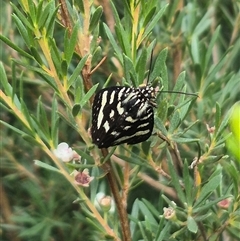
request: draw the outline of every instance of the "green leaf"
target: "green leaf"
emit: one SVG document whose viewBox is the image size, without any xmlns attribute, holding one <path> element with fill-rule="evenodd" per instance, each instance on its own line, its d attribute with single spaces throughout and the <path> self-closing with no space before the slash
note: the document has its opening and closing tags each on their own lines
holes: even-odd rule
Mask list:
<svg viewBox="0 0 240 241">
<path fill-rule="evenodd" d="M 46 27 L 47 25 L 46 23 L 48 18 L 49 18 L 54 11 L 55 7 L 55 5 L 53 1 L 49 1 L 46 5 L 42 11 L 42 2 L 44 1 L 41 1 L 38 6 L 37 11 L 37 20 L 38 28 L 41 29 L 42 27 Z"/>
<path fill-rule="evenodd" d="M 78 64 L 74 71 L 70 77 L 68 81 L 68 90 L 69 88 L 77 78 L 80 74 L 88 58 L 88 55 L 87 55 L 85 56 L 84 56 Z"/>
<path fill-rule="evenodd" d="M 94 158 L 90 155 L 84 150 L 85 151 L 79 150 L 77 151 L 80 156 L 81 156 L 81 160 L 87 161 L 87 163 L 95 163 Z"/>
<path fill-rule="evenodd" d="M 205 56 L 205 60 L 204 62 L 205 66 L 204 67 L 204 71 L 206 68 L 207 70 L 210 63 L 210 60 L 212 57 L 213 52 L 212 52 L 217 40 L 219 37 L 220 30 L 220 26 L 218 26 L 214 33 L 211 37 L 210 45 L 209 43 L 207 47 L 207 52 Z"/>
<path fill-rule="evenodd" d="M 230 195 L 224 195 L 212 201 L 209 201 L 203 205 L 199 207 L 193 208 L 193 213 L 196 214 L 209 212 L 214 206 L 215 205 L 219 202 L 225 199 L 230 197 Z"/>
<path fill-rule="evenodd" d="M 175 188 L 180 201 L 183 203 L 187 202 L 186 201 L 186 198 L 184 193 L 180 184 L 180 179 L 176 172 L 176 171 L 173 165 L 171 160 L 168 160 L 168 164 L 170 173 L 170 175 L 172 179 L 171 181 L 174 186 L 174 188 Z"/>
<path fill-rule="evenodd" d="M 190 216 L 188 216 L 187 221 L 187 227 L 189 231 L 193 233 L 197 233 L 198 229 L 198 227 L 196 221 Z"/>
<path fill-rule="evenodd" d="M 155 240 L 160 241 L 164 241 L 167 239 L 165 238 L 169 236 L 168 235 L 172 226 L 171 222 L 164 223 L 164 218 L 162 218 L 160 222 L 159 229 L 157 231 L 156 235 L 157 239 Z"/>
<path fill-rule="evenodd" d="M 174 133 L 174 132 L 178 127 L 180 124 L 181 119 L 180 118 L 179 110 L 175 111 L 170 121 L 170 124 L 169 133 Z"/>
<path fill-rule="evenodd" d="M 217 100 L 220 105 L 223 106 L 227 104 L 232 104 L 232 101 L 235 97 L 237 101 L 238 100 L 240 84 L 239 78 L 240 78 L 239 74 L 235 74 L 229 73 L 230 77 L 226 76 L 227 84 L 225 81 L 224 86 L 224 87 L 221 91 L 216 94 L 217 96 Z M 230 78 L 230 79 L 227 78 L 231 77 Z M 239 42 L 240 44 L 240 41 Z M 232 98 L 229 98 L 230 97 Z"/>
<path fill-rule="evenodd" d="M 197 35 L 198 36 L 208 29 L 209 25 L 210 26 L 212 22 L 212 15 L 213 13 L 211 8 L 209 8 L 209 9 L 206 13 L 198 23 L 194 30 L 194 35 Z"/>
<path fill-rule="evenodd" d="M 41 148 L 41 144 L 37 140 L 36 138 L 31 136 L 27 134 L 28 135 L 22 135 L 21 138 L 29 143 L 33 146 L 37 146 Z M 46 138 L 45 141 L 48 141 Z"/>
<path fill-rule="evenodd" d="M 229 122 L 230 116 L 231 118 L 232 109 L 230 109 L 224 117 L 221 123 L 220 124 L 218 129 L 215 133 L 215 135 L 216 137 L 221 135 L 223 131 L 227 126 Z"/>
<path fill-rule="evenodd" d="M 76 79 L 76 80 L 73 86 L 74 90 L 74 103 L 79 103 L 82 99 L 83 95 L 85 94 L 84 89 L 83 81 L 82 80 L 80 76 Z"/>
<path fill-rule="evenodd" d="M 200 64 L 200 55 L 199 51 L 200 49 L 199 44 L 199 40 L 197 35 L 193 34 L 191 38 L 191 52 L 194 64 Z"/>
<path fill-rule="evenodd" d="M 155 118 L 155 122 L 154 120 L 156 127 L 157 127 L 159 131 L 161 131 L 164 136 L 167 136 L 168 134 L 168 132 L 160 118 L 156 117 Z"/>
<path fill-rule="evenodd" d="M 187 161 L 184 162 L 183 171 L 183 178 L 185 190 L 186 195 L 187 203 L 188 206 L 192 206 L 193 199 L 194 197 L 192 195 L 193 181 L 189 173 L 189 170 Z"/>
<path fill-rule="evenodd" d="M 80 27 L 80 21 L 76 21 L 78 22 L 74 23 L 74 27 L 70 38 L 69 41 L 64 41 L 64 54 L 68 64 L 69 64 L 72 58 L 75 48 L 78 38 L 78 34 Z M 69 31 L 67 29 L 65 33 L 65 38 L 68 38 Z"/>
<path fill-rule="evenodd" d="M 75 117 L 78 115 L 81 110 L 81 105 L 79 104 L 75 104 L 72 109 L 72 115 Z"/>
<path fill-rule="evenodd" d="M 3 88 L 7 96 L 12 96 L 12 87 L 8 82 L 7 76 L 5 70 L 4 65 L 3 67 L 3 62 L 0 62 L 0 77 L 1 75 L 0 81 L 3 86 Z"/>
<path fill-rule="evenodd" d="M 143 49 L 138 61 L 137 60 L 136 70 L 138 78 L 137 79 L 137 85 L 144 82 L 143 81 L 145 76 L 146 68 L 147 56 L 147 52 L 146 48 L 143 48 Z M 150 69 L 149 71 L 151 71 Z"/>
<path fill-rule="evenodd" d="M 176 105 L 176 110 L 179 110 L 180 112 L 180 118 L 182 122 L 183 122 L 186 117 L 187 117 L 189 112 L 194 104 L 197 98 L 198 97 L 194 97 L 192 98 L 184 100 L 186 101 L 181 101 L 181 102 L 177 107 Z"/>
<path fill-rule="evenodd" d="M 0 35 L 0 40 L 1 40 L 9 46 L 25 57 L 30 58 L 28 59 L 33 59 L 33 56 L 26 52 L 22 49 L 16 45 L 12 42 L 11 41 L 11 40 L 6 37 L 2 35 Z"/>
<path fill-rule="evenodd" d="M 66 60 L 64 58 L 61 63 L 61 70 L 62 74 L 66 79 L 67 75 L 68 69 L 68 64 Z"/>
<path fill-rule="evenodd" d="M 130 218 L 130 230 L 134 233 L 136 231 L 137 227 L 137 222 L 139 214 L 139 204 L 138 206 L 139 201 L 140 200 L 136 199 L 135 200 L 132 207 Z M 134 221 L 135 220 L 137 221 Z"/>
<path fill-rule="evenodd" d="M 99 23 L 100 18 L 102 14 L 103 10 L 102 6 L 99 6 L 94 12 L 92 16 L 91 16 L 89 28 L 89 32 L 93 32 L 96 27 Z"/>
<path fill-rule="evenodd" d="M 173 89 L 173 91 L 182 91 L 183 85 L 184 87 L 186 73 L 184 72 L 186 71 L 184 71 L 180 73 L 176 81 L 176 83 Z M 170 103 L 173 104 L 179 94 L 173 93 L 171 93 L 171 96 Z"/>
<path fill-rule="evenodd" d="M 152 215 L 155 215 L 155 218 L 158 218 L 159 217 L 158 212 L 158 211 L 154 205 L 147 200 L 146 199 L 142 199 L 142 202 L 145 204 L 149 211 L 151 211 Z"/>
<path fill-rule="evenodd" d="M 95 177 L 92 181 L 91 183 L 90 194 L 91 200 L 93 204 L 95 200 L 96 198 L 96 196 L 98 192 L 99 186 L 99 179 L 97 178 L 96 177 L 99 177 L 100 174 L 99 167 L 95 166 L 91 169 L 91 173 L 90 175 L 94 177 Z"/>
<path fill-rule="evenodd" d="M 31 41 L 32 39 L 28 33 L 27 29 L 25 27 L 18 17 L 14 14 L 13 13 L 13 18 L 21 35 L 23 38 L 27 46 L 32 46 L 34 45 L 33 41 Z"/>
<path fill-rule="evenodd" d="M 146 231 L 144 227 L 146 226 L 144 225 L 143 227 L 143 222 L 138 222 L 138 225 L 142 236 L 143 240 L 148 241 L 150 241 L 147 237 Z"/>
<path fill-rule="evenodd" d="M 102 49 L 99 45 L 95 50 L 92 55 L 91 64 L 94 65 L 96 64 L 94 63 L 98 63 L 99 59 L 101 58 L 103 53 L 102 54 Z"/>
<path fill-rule="evenodd" d="M 132 152 L 131 153 L 132 156 L 130 157 L 124 155 L 118 154 L 117 156 L 123 160 L 127 162 L 132 163 L 136 165 L 142 166 L 149 167 L 149 163 L 147 162 L 146 161 L 146 160 L 138 155 L 137 155 Z"/>
<path fill-rule="evenodd" d="M 45 1 L 41 0 L 40 0 L 37 6 L 36 11 L 36 21 L 38 25 L 39 30 L 42 26 L 42 24 L 43 26 L 46 19 L 45 14 L 46 13 L 43 13 L 45 9 L 43 11 L 43 2 Z M 40 22 L 43 21 L 42 23 Z"/>
<path fill-rule="evenodd" d="M 78 6 L 81 13 L 84 14 L 85 10 L 84 12 L 84 7 L 83 0 L 79 0 L 74 3 Z"/>
<path fill-rule="evenodd" d="M 28 0 L 29 14 L 31 18 L 33 23 L 36 21 L 36 10 L 35 3 L 33 1 L 29 0 Z"/>
<path fill-rule="evenodd" d="M 157 106 L 158 104 L 157 111 L 157 115 L 160 119 L 161 120 L 163 121 L 161 122 L 165 122 L 166 119 L 168 115 L 168 102 L 166 98 L 162 99 L 164 100 L 157 101 Z M 159 98 L 161 93 L 160 91 Z"/>
<path fill-rule="evenodd" d="M 95 92 L 99 84 L 100 83 L 96 84 L 93 86 L 91 88 L 85 95 L 84 97 L 83 95 L 83 97 L 79 104 L 80 104 L 81 107 L 83 107 L 92 96 Z"/>
<path fill-rule="evenodd" d="M 48 75 L 45 71 L 40 68 L 31 66 L 32 65 L 26 64 L 23 62 L 21 62 L 15 59 L 12 60 L 22 66 L 26 67 L 28 70 L 32 70 L 32 71 L 36 72 L 41 75 L 44 80 L 52 87 L 53 87 L 56 92 L 58 92 L 58 89 L 57 89 L 54 81 L 53 78 Z"/>
<path fill-rule="evenodd" d="M 120 27 L 121 25 L 122 27 L 121 21 L 119 17 L 117 9 L 116 9 L 114 4 L 113 1 L 110 1 L 111 7 L 113 11 L 113 15 L 116 23 L 116 26 Z"/>
<path fill-rule="evenodd" d="M 34 130 L 41 139 L 47 143 L 51 142 L 50 141 L 50 134 L 48 124 L 47 126 L 43 128 L 42 123 L 37 120 L 36 116 L 31 116 L 32 120 L 31 118 L 32 124 L 32 130 Z M 32 143 L 34 142 L 29 139 L 28 142 Z M 26 137 L 25 139 L 27 139 Z"/>
<path fill-rule="evenodd" d="M 144 40 L 153 29 L 157 24 L 157 23 L 160 19 L 164 13 L 166 9 L 168 6 L 168 4 L 166 4 L 166 5 L 162 7 L 158 13 L 157 13 L 149 24 L 146 28 L 142 37 L 142 40 Z"/>
<path fill-rule="evenodd" d="M 50 138 L 50 133 L 48 120 L 46 112 L 44 107 L 43 106 L 41 99 L 41 95 L 38 100 L 37 108 L 36 121 L 37 122 L 38 122 L 40 126 L 39 131 L 43 132 L 45 136 L 48 136 L 46 137 Z"/>
<path fill-rule="evenodd" d="M 30 48 L 32 55 L 39 64 L 40 65 L 44 64 L 43 63 L 41 58 L 36 48 L 31 46 Z"/>
<path fill-rule="evenodd" d="M 168 50 L 166 47 L 165 49 L 163 49 L 157 57 L 156 61 L 155 62 L 153 70 L 150 76 L 150 82 L 153 82 L 157 77 L 161 77 L 163 80 L 163 82 L 164 90 L 168 90 L 168 76 L 166 63 L 165 63 L 166 61 Z"/>
<path fill-rule="evenodd" d="M 59 116 L 57 112 L 58 108 L 58 104 L 57 101 L 56 96 L 55 94 L 52 101 L 51 118 L 51 139 L 53 140 L 54 146 L 58 146 L 56 145 L 60 142 L 58 142 L 58 138 L 59 122 Z"/>
<path fill-rule="evenodd" d="M 200 139 L 194 138 L 182 138 L 178 136 L 175 137 L 174 134 L 171 138 L 171 140 L 176 142 L 179 143 L 189 143 L 198 142 L 199 140 Z"/>
<path fill-rule="evenodd" d="M 21 136 L 23 136 L 26 135 L 24 136 L 29 135 L 27 133 L 9 124 L 8 123 L 1 120 L 0 119 L 0 123 L 4 125 L 15 132 Z"/>
<path fill-rule="evenodd" d="M 123 27 L 119 28 L 120 27 L 116 26 L 115 29 L 116 36 L 119 44 L 121 47 L 123 53 L 127 55 L 125 56 L 131 57 L 131 49 L 129 36 L 125 30 L 124 31 Z"/>
<path fill-rule="evenodd" d="M 15 4 L 11 3 L 12 8 L 13 8 L 16 13 L 17 14 L 13 14 L 15 20 L 16 18 L 17 20 L 17 21 L 22 23 L 22 25 L 23 25 L 27 28 L 29 28 L 33 33 L 34 31 L 34 29 L 31 23 L 23 14 Z"/>
<path fill-rule="evenodd" d="M 220 125 L 221 117 L 221 108 L 218 102 L 216 102 L 216 106 L 215 121 L 215 131 L 217 132 Z"/>
<path fill-rule="evenodd" d="M 97 219 L 96 219 L 92 217 L 90 218 L 87 217 L 85 218 L 87 222 L 88 223 L 101 233 L 105 233 L 105 229 L 104 228 L 101 224 L 101 223 L 98 222 Z M 86 212 L 85 210 L 86 208 L 84 210 L 84 207 L 81 208 Z"/>
<path fill-rule="evenodd" d="M 220 173 L 212 178 L 211 178 L 207 184 L 205 184 L 200 192 L 200 194 L 194 205 L 194 208 L 198 207 L 201 204 L 215 191 L 220 184 L 222 178 L 222 174 Z"/>
<path fill-rule="evenodd" d="M 156 7 L 154 6 L 148 13 L 146 17 L 144 19 L 143 26 L 141 27 L 145 28 L 147 24 L 149 24 L 150 21 L 154 15 L 156 11 Z"/>
<path fill-rule="evenodd" d="M 49 37 L 48 39 L 50 44 L 51 52 L 51 56 L 53 60 L 55 66 L 58 73 L 58 76 L 60 76 L 61 70 L 61 64 L 62 60 L 60 52 L 57 46 L 54 38 Z"/>
<path fill-rule="evenodd" d="M 124 65 L 124 69 L 125 77 L 127 81 L 127 83 L 130 83 L 134 85 L 135 86 L 137 86 L 137 75 L 132 61 L 129 57 L 124 54 L 123 55 Z M 131 78 L 132 77 L 134 78 Z"/>
<path fill-rule="evenodd" d="M 139 208 L 142 214 L 142 215 L 146 217 L 146 221 L 147 220 L 153 224 L 157 225 L 156 219 L 154 217 L 148 208 L 143 202 L 139 201 Z"/>
<path fill-rule="evenodd" d="M 56 15 L 58 11 L 59 6 L 57 7 L 55 7 L 55 1 L 51 0 L 53 1 L 50 1 L 51 5 L 50 3 L 49 10 L 49 15 L 47 20 L 45 24 L 46 32 L 46 36 L 48 37 L 52 37 L 53 35 L 54 26 L 55 26 Z"/>
<path fill-rule="evenodd" d="M 33 225 L 27 229 L 22 230 L 19 235 L 19 237 L 24 238 L 25 236 L 25 238 L 38 235 L 44 231 L 46 229 L 47 225 L 46 220 L 43 219 L 43 221 L 38 222 L 34 225 Z"/>
<path fill-rule="evenodd" d="M 34 160 L 35 165 L 39 166 L 45 169 L 56 172 L 60 173 L 62 172 L 58 169 L 48 164 L 38 160 Z"/>
<path fill-rule="evenodd" d="M 24 116 L 26 119 L 31 129 L 32 132 L 34 129 L 34 127 L 33 122 L 27 107 L 24 101 L 24 100 L 21 99 L 21 111 Z"/>
<path fill-rule="evenodd" d="M 106 34 L 113 48 L 116 53 L 116 56 L 122 65 L 123 65 L 123 61 L 122 52 L 120 48 L 115 40 L 115 39 L 110 30 L 108 26 L 104 23 L 103 24 L 105 31 Z"/>
<path fill-rule="evenodd" d="M 218 72 L 221 71 L 221 70 L 228 60 L 229 52 L 231 52 L 232 48 L 230 47 L 222 56 L 215 66 L 213 66 L 208 73 L 208 74 L 203 84 L 203 87 L 202 87 L 204 91 L 205 92 L 211 83 L 213 83 L 215 79 Z"/>
</svg>

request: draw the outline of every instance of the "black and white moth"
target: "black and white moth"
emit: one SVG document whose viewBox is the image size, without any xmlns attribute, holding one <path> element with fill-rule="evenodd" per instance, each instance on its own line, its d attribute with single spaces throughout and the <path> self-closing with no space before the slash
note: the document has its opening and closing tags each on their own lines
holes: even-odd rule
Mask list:
<svg viewBox="0 0 240 241">
<path fill-rule="evenodd" d="M 153 107 L 156 107 L 156 89 L 149 86 L 143 85 L 136 88 L 132 87 L 116 86 L 106 88 L 99 91 L 95 96 L 92 108 L 92 121 L 91 134 L 94 145 L 95 144 L 100 148 L 106 148 L 124 143 L 131 144 L 136 144 L 145 141 L 151 136 L 154 124 L 154 114 Z"/>
</svg>

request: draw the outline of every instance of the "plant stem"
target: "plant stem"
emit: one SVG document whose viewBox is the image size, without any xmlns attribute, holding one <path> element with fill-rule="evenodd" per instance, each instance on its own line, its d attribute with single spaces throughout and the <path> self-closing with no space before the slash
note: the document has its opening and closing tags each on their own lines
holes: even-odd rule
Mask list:
<svg viewBox="0 0 240 241">
<path fill-rule="evenodd" d="M 124 206 L 119 193 L 119 190 L 113 170 L 110 159 L 108 161 L 103 164 L 102 167 L 107 174 L 107 177 L 110 187 L 112 193 L 115 201 L 119 216 L 122 231 L 123 239 L 125 241 L 131 241 L 131 236 L 130 229 L 128 221 L 128 218 L 125 205 Z M 101 150 L 104 158 L 105 157 L 108 155 L 108 150 L 104 148 L 102 149 Z"/>
</svg>

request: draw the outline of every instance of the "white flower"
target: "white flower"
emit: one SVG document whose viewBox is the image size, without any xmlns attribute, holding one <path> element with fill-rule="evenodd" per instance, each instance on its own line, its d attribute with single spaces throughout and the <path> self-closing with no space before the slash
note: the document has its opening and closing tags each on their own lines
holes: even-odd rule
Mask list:
<svg viewBox="0 0 240 241">
<path fill-rule="evenodd" d="M 56 157 L 60 159 L 64 162 L 68 162 L 72 160 L 79 160 L 80 158 L 80 157 L 75 151 L 70 148 L 68 144 L 64 142 L 63 142 L 58 145 L 57 149 L 54 149 L 53 152 Z"/>
</svg>

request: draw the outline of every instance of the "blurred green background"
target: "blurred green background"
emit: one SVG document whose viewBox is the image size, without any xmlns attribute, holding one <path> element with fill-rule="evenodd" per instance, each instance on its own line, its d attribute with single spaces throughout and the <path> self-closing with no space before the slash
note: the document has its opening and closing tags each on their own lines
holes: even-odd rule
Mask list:
<svg viewBox="0 0 240 241">
<path fill-rule="evenodd" d="M 212 174 L 221 169 L 222 179 L 214 195 L 212 191 L 210 200 L 226 195 L 232 197 L 231 207 L 225 211 L 218 209 L 216 203 L 209 207 L 212 217 L 199 220 L 205 228 L 201 227 L 208 239 L 199 231 L 197 235 L 193 232 L 189 235 L 190 227 L 178 236 L 163 240 L 239 240 L 240 225 L 239 214 L 239 172 L 240 168 L 239 146 L 226 148 L 225 143 L 231 131 L 228 125 L 231 109 L 240 99 L 240 2 L 236 0 L 228 1 L 156 1 L 156 7 L 153 17 L 165 4 L 169 4 L 162 17 L 154 27 L 148 41 L 155 39 L 156 43 L 153 54 L 153 61 L 155 61 L 163 49 L 168 48 L 166 62 L 168 81 L 166 89 L 173 90 L 180 72 L 185 71 L 186 92 L 197 93 L 199 97 L 189 105 L 185 116 L 172 132 L 172 143 L 177 143 L 182 160 L 189 166 L 195 157 L 201 156 L 201 163 L 198 170 L 201 176 L 199 183 L 205 185 Z M 58 173 L 49 171 L 34 164 L 33 160 L 39 160 L 50 165 L 54 165 L 42 148 L 3 124 L 4 122 L 25 132 L 26 129 L 1 98 L 1 188 L 1 228 L 2 240 L 27 240 L 106 240 L 95 227 L 91 226 L 86 219 L 87 215 L 79 204 L 73 202 L 79 196 L 66 179 Z M 50 126 L 51 120 L 51 109 L 56 97 L 54 89 L 45 78 L 44 74 L 34 71 L 39 65 L 11 47 L 4 41 L 0 42 L 1 59 L 8 81 L 13 86 L 13 92 L 23 100 L 30 114 L 35 117 L 40 98 Z M 97 25 L 100 29 L 92 31 L 93 37 L 101 36 L 98 46 L 92 46 L 91 54 L 100 46 L 99 53 L 91 64 L 93 69 L 103 57 L 107 56 L 106 60 L 91 76 L 92 84 L 99 84 L 98 89 L 102 88 L 111 73 L 112 75 L 108 85 L 131 83 L 123 78 L 127 73 L 118 59 L 103 23 L 107 23 L 110 30 L 115 21 L 112 14 L 107 13 L 105 7 Z M 164 168 L 164 160 L 171 154 L 165 142 L 157 138 L 156 134 L 162 125 L 157 121 L 153 135 L 148 142 L 135 146 L 129 151 L 127 146 L 118 148 L 115 153 L 123 159 L 131 163 L 131 168 L 137 173 L 141 171 L 156 180 L 162 180 L 165 185 L 176 188 L 175 184 L 165 180 L 152 168 L 144 167 L 135 168 L 143 160 L 150 159 L 158 164 L 170 175 L 168 168 Z M 0 6 L 0 33 L 25 52 L 33 55 L 18 30 L 14 17 L 13 5 L 23 13 L 22 5 L 15 1 L 1 1 Z M 127 211 L 132 212 L 134 200 L 145 198 L 158 210 L 158 219 L 163 213 L 163 208 L 168 203 L 161 198 L 162 191 L 153 186 L 144 179 L 134 177 L 129 195 Z M 87 146 L 79 134 L 62 116 L 57 123 L 57 137 L 48 147 L 56 146 L 60 142 L 65 141 L 78 152 L 91 156 L 93 146 Z M 168 116 L 174 106 L 184 99 L 168 94 L 160 94 L 158 101 L 159 106 L 155 118 L 162 121 L 168 132 Z M 65 30 L 56 14 L 53 36 L 60 55 L 65 51 L 63 38 Z M 128 1 L 112 1 L 124 27 L 129 30 L 126 14 Z M 83 109 L 82 127 L 87 130 L 91 124 L 91 106 L 88 102 Z M 80 87 L 80 98 L 84 95 L 83 80 L 80 75 L 76 82 L 68 92 L 69 96 L 74 100 L 74 88 Z M 81 58 L 74 53 L 68 68 L 68 75 L 73 72 Z M 144 237 L 138 228 L 131 240 L 155 240 L 153 234 Z M 103 190 L 109 195 L 109 188 L 104 178 L 100 178 L 96 192 Z M 100 5 L 105 6 L 109 1 L 94 1 L 90 8 L 92 12 Z M 68 1 L 69 7 L 74 4 L 76 12 L 81 12 L 81 1 Z M 193 172 L 189 170 L 192 186 L 196 181 Z M 170 229 L 174 233 L 180 228 L 173 223 Z M 36 50 L 45 62 L 44 55 L 36 44 Z M 64 102 L 58 101 L 59 110 L 66 108 Z M 234 125 L 239 127 L 239 111 Z M 116 222 L 115 218 L 109 217 L 108 222 Z M 212 132 L 205 125 L 216 128 Z M 86 194 L 90 195 L 91 189 L 85 189 Z M 87 160 L 84 164 L 95 165 Z M 221 230 L 215 238 L 213 233 Z M 144 6 L 144 1 L 139 1 L 140 6 Z M 27 32 L 34 40 L 34 34 Z M 118 43 L 120 39 L 113 34 Z M 182 170 L 177 174 L 182 177 Z M 138 220 L 143 220 L 143 213 Z M 141 52 L 142 44 L 137 51 Z M 33 1 L 37 5 L 41 1 Z M 165 107 L 166 115 L 162 114 Z M 170 98 L 180 98 L 174 101 Z M 138 161 L 134 155 L 139 155 Z M 187 139 L 196 140 L 187 142 Z M 166 119 L 162 120 L 163 115 Z"/>
</svg>

